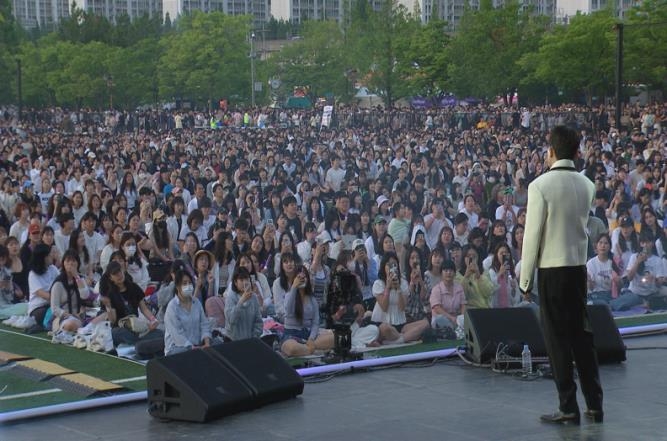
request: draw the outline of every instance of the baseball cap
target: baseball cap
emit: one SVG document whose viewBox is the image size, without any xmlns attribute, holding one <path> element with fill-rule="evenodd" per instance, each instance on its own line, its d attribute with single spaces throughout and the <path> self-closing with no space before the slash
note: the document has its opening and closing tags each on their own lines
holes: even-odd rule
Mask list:
<svg viewBox="0 0 667 441">
<path fill-rule="evenodd" d="M 619 221 L 619 225 L 622 227 L 629 227 L 634 226 L 634 223 L 631 217 L 629 216 L 622 216 Z"/>
<path fill-rule="evenodd" d="M 364 248 L 365 250 L 365 245 L 363 240 L 361 239 L 355 239 L 352 244 L 352 249 L 355 250 L 358 248 Z"/>
<path fill-rule="evenodd" d="M 23 183 L 23 187 L 24 189 L 27 188 L 32 187 L 33 185 L 32 181 L 28 180 L 27 180 Z"/>
<path fill-rule="evenodd" d="M 387 223 L 387 221 L 383 216 L 379 215 L 377 215 L 374 220 L 374 224 Z"/>
<path fill-rule="evenodd" d="M 382 195 L 381 195 L 377 197 L 376 202 L 378 207 L 379 207 L 384 203 L 389 201 L 389 200 L 386 196 Z"/>
<path fill-rule="evenodd" d="M 317 244 L 320 245 L 326 244 L 331 242 L 331 238 L 330 235 L 325 232 L 323 232 L 319 234 L 316 239 L 317 240 Z"/>
</svg>

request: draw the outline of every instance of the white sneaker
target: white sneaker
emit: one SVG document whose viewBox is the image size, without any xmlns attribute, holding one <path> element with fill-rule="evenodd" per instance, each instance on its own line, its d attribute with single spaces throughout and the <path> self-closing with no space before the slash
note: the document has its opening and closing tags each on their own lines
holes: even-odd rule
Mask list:
<svg viewBox="0 0 667 441">
<path fill-rule="evenodd" d="M 95 324 L 91 322 L 84 326 L 77 329 L 77 333 L 80 335 L 91 335 L 93 332 L 95 328 Z"/>
<path fill-rule="evenodd" d="M 35 325 L 36 325 L 36 321 L 34 317 L 26 315 L 21 317 L 15 321 L 13 326 L 20 329 L 27 329 Z"/>
<path fill-rule="evenodd" d="M 90 337 L 85 335 L 77 334 L 74 338 L 74 340 L 72 344 L 73 347 L 80 349 L 85 349 L 88 345 Z"/>
<path fill-rule="evenodd" d="M 53 337 L 52 339 L 52 343 L 57 344 L 64 344 L 71 345 L 74 341 L 74 337 L 72 333 L 63 330 L 59 330 L 61 331 L 56 332 Z"/>
<path fill-rule="evenodd" d="M 11 316 L 11 317 L 7 319 L 2 322 L 3 325 L 12 326 L 16 320 L 20 318 L 20 316 L 14 315 Z"/>
</svg>

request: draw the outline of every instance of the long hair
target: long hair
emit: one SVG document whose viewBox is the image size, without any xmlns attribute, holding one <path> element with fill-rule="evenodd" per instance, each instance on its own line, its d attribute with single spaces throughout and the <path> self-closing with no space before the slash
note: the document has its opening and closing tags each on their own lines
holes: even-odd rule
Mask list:
<svg viewBox="0 0 667 441">
<path fill-rule="evenodd" d="M 69 250 L 75 250 L 77 254 L 77 261 L 80 257 L 78 256 L 83 256 L 83 264 L 90 264 L 90 255 L 88 249 L 85 245 L 79 249 L 78 244 L 79 239 L 83 231 L 79 228 L 75 228 L 72 232 L 70 236 L 69 243 Z M 63 257 L 64 260 L 66 253 Z M 79 262 L 79 266 L 82 264 Z"/>
<path fill-rule="evenodd" d="M 75 250 L 69 249 L 64 253 L 61 261 L 62 265 L 60 273 L 52 283 L 61 282 L 67 293 L 67 304 L 69 313 L 74 313 L 72 301 L 73 293 L 77 298 L 76 305 L 80 306 L 82 302 L 78 286 L 76 282 L 70 283 L 66 272 L 64 268 L 64 264 L 66 260 L 74 260 L 77 264 L 77 272 L 80 267 L 80 262 L 78 254 Z"/>
<path fill-rule="evenodd" d="M 131 232 L 127 231 L 123 233 L 121 240 L 119 248 L 122 250 L 125 243 L 130 240 L 134 240 L 136 249 L 134 256 L 125 256 L 127 260 L 128 264 L 137 264 L 140 268 L 143 266 L 142 261 L 140 254 L 140 250 L 135 235 Z"/>
<path fill-rule="evenodd" d="M 620 275 L 621 273 L 620 267 L 618 265 L 614 258 L 614 256 L 611 249 L 611 238 L 609 234 L 605 232 L 599 235 L 596 241 L 596 245 L 603 238 L 607 240 L 610 245 L 610 250 L 608 253 L 608 257 L 611 263 L 612 269 L 615 272 Z"/>
<path fill-rule="evenodd" d="M 283 269 L 283 265 L 287 262 L 291 261 L 296 263 L 296 257 L 291 253 L 285 253 L 281 255 L 281 261 L 279 275 L 280 285 L 283 290 L 288 291 L 290 287 L 289 288 L 289 283 L 287 275 Z"/>
<path fill-rule="evenodd" d="M 387 274 L 385 268 L 390 259 L 394 259 L 397 264 L 397 275 L 400 281 L 401 277 L 401 273 L 399 261 L 398 256 L 393 252 L 386 252 L 382 258 L 380 263 L 380 267 L 378 273 L 378 278 L 382 280 L 383 282 L 387 283 Z"/>
<path fill-rule="evenodd" d="M 307 296 L 312 296 L 313 289 L 309 271 L 304 266 L 300 265 L 300 266 L 296 268 L 296 274 L 303 273 L 306 277 L 306 283 L 305 287 L 298 289 L 297 294 L 295 300 L 295 309 L 294 313 L 296 318 L 301 321 L 303 318 L 304 308 L 303 301 L 301 297 L 301 293 Z"/>
<path fill-rule="evenodd" d="M 226 249 L 226 240 L 228 239 L 233 240 L 232 233 L 225 231 L 221 231 L 215 239 L 215 244 L 213 253 L 216 261 L 218 265 L 225 265 L 230 263 L 233 258 L 233 252 Z"/>
<path fill-rule="evenodd" d="M 155 245 L 159 248 L 168 248 L 170 243 L 169 238 L 169 233 L 166 225 L 166 221 L 162 220 L 158 220 L 153 223 L 152 229 Z"/>
<path fill-rule="evenodd" d="M 43 243 L 38 243 L 33 250 L 30 265 L 31 270 L 35 272 L 36 274 L 41 275 L 45 274 L 47 270 L 46 259 L 51 251 L 51 246 L 47 245 Z"/>
<path fill-rule="evenodd" d="M 493 251 L 492 268 L 498 272 L 503 264 L 498 258 L 498 251 L 503 247 L 507 248 L 508 253 L 509 269 L 510 275 L 515 278 L 514 263 L 511 253 L 511 250 L 509 246 L 506 242 L 501 242 L 496 245 Z"/>
</svg>

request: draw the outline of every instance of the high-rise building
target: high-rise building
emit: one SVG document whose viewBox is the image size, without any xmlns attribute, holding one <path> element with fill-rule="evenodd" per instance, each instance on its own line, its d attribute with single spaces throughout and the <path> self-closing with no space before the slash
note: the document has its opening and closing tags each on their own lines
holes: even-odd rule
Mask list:
<svg viewBox="0 0 667 441">
<path fill-rule="evenodd" d="M 89 13 L 102 16 L 113 22 L 119 17 L 123 15 L 127 15 L 132 20 L 143 15 L 147 15 L 151 17 L 162 16 L 163 4 L 163 0 L 78 0 L 76 6 Z"/>
<path fill-rule="evenodd" d="M 343 6 L 344 8 L 343 0 L 273 0 L 271 4 L 271 15 L 277 20 L 281 20 L 299 23 L 305 20 L 334 20 L 339 21 L 344 15 Z"/>
<path fill-rule="evenodd" d="M 49 30 L 55 29 L 55 27 L 60 20 L 70 16 L 70 6 L 68 0 L 12 0 L 13 13 L 18 23 L 23 27 L 27 29 L 33 29 L 38 27 L 42 29 Z"/>
</svg>

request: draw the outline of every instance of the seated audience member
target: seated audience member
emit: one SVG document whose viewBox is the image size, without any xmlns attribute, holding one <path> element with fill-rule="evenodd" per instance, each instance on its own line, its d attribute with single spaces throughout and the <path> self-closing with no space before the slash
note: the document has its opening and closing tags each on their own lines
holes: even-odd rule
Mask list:
<svg viewBox="0 0 667 441">
<path fill-rule="evenodd" d="M 494 250 L 491 267 L 487 272 L 489 279 L 493 285 L 493 292 L 491 304 L 493 308 L 502 308 L 516 306 L 520 303 L 521 297 L 518 291 L 516 277 L 514 270 L 514 264 L 512 260 L 509 246 L 505 243 L 499 243 Z"/>
<path fill-rule="evenodd" d="M 155 293 L 152 295 L 154 298 L 153 303 L 157 303 L 157 311 L 156 318 L 159 323 L 158 328 L 164 329 L 164 317 L 168 304 L 175 295 L 175 274 L 179 271 L 185 271 L 185 265 L 181 259 L 174 260 L 166 277 L 161 281 L 157 288 Z"/>
<path fill-rule="evenodd" d="M 619 268 L 614 261 L 610 252 L 611 246 L 611 239 L 607 233 L 602 233 L 595 244 L 597 255 L 587 262 L 588 298 L 588 302 L 592 304 L 608 304 L 612 298 L 618 297 L 619 288 L 622 282 Z"/>
<path fill-rule="evenodd" d="M 635 306 L 641 305 L 649 309 L 664 309 L 667 303 L 659 288 L 667 282 L 667 273 L 664 260 L 659 258 L 654 249 L 654 238 L 652 232 L 644 230 L 639 237 L 640 252 L 632 254 L 627 265 L 624 276 L 629 282 L 629 288 L 621 291 L 620 296 L 610 302 L 611 310 L 620 311 L 627 310 Z"/>
<path fill-rule="evenodd" d="M 327 301 L 324 312 L 327 328 L 332 328 L 349 326 L 352 348 L 362 348 L 368 346 L 379 346 L 379 329 L 376 325 L 370 324 L 364 325 L 365 311 L 362 295 L 362 281 L 360 276 L 353 271 L 355 261 L 350 251 L 344 250 L 339 253 L 335 263 L 327 296 Z M 365 249 L 362 240 L 361 247 Z"/>
<path fill-rule="evenodd" d="M 373 310 L 375 303 L 375 297 L 373 296 L 372 287 L 377 278 L 378 270 L 376 261 L 368 256 L 364 241 L 360 239 L 356 239 L 353 243 L 353 259 L 350 268 L 352 272 L 358 276 L 361 283 L 361 292 L 363 299 L 364 306 L 366 310 Z"/>
<path fill-rule="evenodd" d="M 462 250 L 462 262 L 460 270 L 456 272 L 455 281 L 463 287 L 467 308 L 490 308 L 494 288 L 488 276 L 483 270 L 478 253 L 477 248 L 470 245 L 465 245 Z"/>
<path fill-rule="evenodd" d="M 426 285 L 423 277 L 424 271 L 422 268 L 422 256 L 420 251 L 415 247 L 408 247 L 406 254 L 406 275 L 408 282 L 408 288 L 409 292 L 406 304 L 406 319 L 408 323 L 417 322 L 421 320 L 425 320 L 427 324 L 430 323 L 431 308 L 429 304 L 429 300 L 430 292 L 426 289 Z"/>
<path fill-rule="evenodd" d="M 255 294 L 260 305 L 263 317 L 274 314 L 272 293 L 266 277 L 263 273 L 256 271 L 256 268 L 250 253 L 249 252 L 245 252 L 239 255 L 237 268 L 243 267 L 248 271 L 253 287 L 253 291 Z"/>
<path fill-rule="evenodd" d="M 5 319 L 15 315 L 24 315 L 26 310 L 27 304 L 23 301 L 23 296 L 18 287 L 14 284 L 8 248 L 4 245 L 0 245 L 0 319 Z"/>
<path fill-rule="evenodd" d="M 274 282 L 272 289 L 276 318 L 278 321 L 283 322 L 285 317 L 285 297 L 297 276 L 296 269 L 296 262 L 294 256 L 290 253 L 286 253 L 282 255 L 279 275 Z"/>
<path fill-rule="evenodd" d="M 313 295 L 322 309 L 325 304 L 326 300 L 326 295 L 331 279 L 331 270 L 328 264 L 329 247 L 331 243 L 330 235 L 321 234 L 317 236 L 315 249 L 312 252 L 312 257 L 309 268 L 312 280 L 313 288 Z"/>
<path fill-rule="evenodd" d="M 199 250 L 195 255 L 193 265 L 194 271 L 196 272 L 195 291 L 194 296 L 198 298 L 205 305 L 207 299 L 214 296 L 215 292 L 215 277 L 214 268 L 215 260 L 213 255 L 211 252 L 204 250 Z"/>
<path fill-rule="evenodd" d="M 62 338 L 58 331 L 63 331 L 70 334 L 70 340 L 74 340 L 72 334 L 85 324 L 86 314 L 86 307 L 83 301 L 90 297 L 91 290 L 86 283 L 85 278 L 79 274 L 79 260 L 76 252 L 70 249 L 66 251 L 62 259 L 62 265 L 60 273 L 56 278 L 50 290 L 50 302 L 53 318 L 59 318 L 59 327 L 54 335 L 54 342 L 61 343 L 68 343 L 72 342 Z"/>
<path fill-rule="evenodd" d="M 190 276 L 186 271 L 178 270 L 174 275 L 175 295 L 169 303 L 166 309 L 164 323 L 164 355 L 169 355 L 186 351 L 192 349 L 207 347 L 211 344 L 211 333 L 209 323 L 201 303 L 194 295 L 194 285 Z"/>
<path fill-rule="evenodd" d="M 129 232 L 124 232 L 120 242 L 120 248 L 125 254 L 127 262 L 127 273 L 132 276 L 132 280 L 145 292 L 150 280 L 148 272 L 148 262 L 143 258 L 143 254 L 138 250 L 135 235 Z"/>
<path fill-rule="evenodd" d="M 225 327 L 226 335 L 232 340 L 240 340 L 261 337 L 263 329 L 263 323 L 261 315 L 261 307 L 256 292 L 258 287 L 252 282 L 249 271 L 244 267 L 238 266 L 233 276 L 231 287 L 226 291 L 225 298 Z"/>
<path fill-rule="evenodd" d="M 434 286 L 440 283 L 442 275 L 442 265 L 445 259 L 444 258 L 441 249 L 436 248 L 431 251 L 429 259 L 429 263 L 428 268 L 424 274 L 424 280 L 426 289 L 429 294 Z"/>
<path fill-rule="evenodd" d="M 430 303 L 432 311 L 432 326 L 437 329 L 451 328 L 453 331 L 457 326 L 457 316 L 464 314 L 466 303 L 464 291 L 462 286 L 454 280 L 456 271 L 456 266 L 451 260 L 443 261 L 442 278 L 441 282 L 434 287 L 430 295 Z"/>
<path fill-rule="evenodd" d="M 383 344 L 399 344 L 418 340 L 428 326 L 427 321 L 420 321 L 408 323 L 405 311 L 409 294 L 409 286 L 407 281 L 402 278 L 397 255 L 392 252 L 386 252 L 381 260 L 378 273 L 378 277 L 373 286 L 373 293 L 376 299 L 376 303 L 372 312 L 371 321 L 379 326 Z"/>
<path fill-rule="evenodd" d="M 58 276 L 59 272 L 56 266 L 53 264 L 50 246 L 41 243 L 36 245 L 32 252 L 32 257 L 30 266 L 31 270 L 28 277 L 29 291 L 28 314 L 34 318 L 36 322 L 35 332 L 42 327 L 46 313 L 50 305 L 50 290 L 53 283 Z"/>
<path fill-rule="evenodd" d="M 131 281 L 131 277 L 127 275 L 120 264 L 112 256 L 112 260 L 107 267 L 107 270 L 100 281 L 101 304 L 112 326 L 112 334 L 114 346 L 121 344 L 135 345 L 135 350 L 140 357 L 149 357 L 164 351 L 164 333 L 158 329 L 158 321 L 151 311 L 145 301 L 143 292 L 137 284 Z M 139 335 L 131 330 L 120 326 L 120 320 L 131 315 L 138 317 L 140 313 L 148 322 L 148 332 L 144 335 Z"/>
<path fill-rule="evenodd" d="M 316 350 L 328 350 L 334 348 L 334 336 L 332 330 L 319 330 L 320 317 L 319 306 L 312 294 L 312 283 L 307 269 L 301 266 L 294 270 L 294 276 L 284 298 L 285 322 L 285 329 L 281 349 L 284 354 L 290 357 L 301 356 L 311 354 Z M 283 278 L 282 273 L 286 270 L 284 254 L 281 265 L 281 279 Z"/>
</svg>

